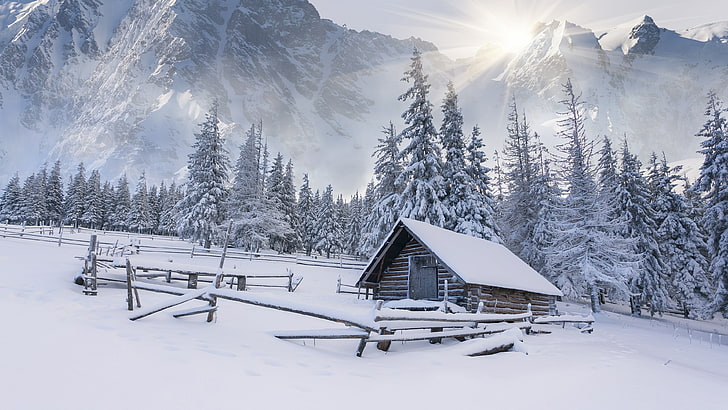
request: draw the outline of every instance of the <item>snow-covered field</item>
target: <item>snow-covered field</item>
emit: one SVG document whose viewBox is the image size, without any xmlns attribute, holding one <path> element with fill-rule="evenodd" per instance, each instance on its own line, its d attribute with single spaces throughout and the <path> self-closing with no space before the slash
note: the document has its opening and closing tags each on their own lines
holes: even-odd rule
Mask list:
<svg viewBox="0 0 728 410">
<path fill-rule="evenodd" d="M 1 314 L 0 407 L 7 409 L 134 409 L 167 408 L 337 409 L 382 408 L 422 409 L 470 406 L 482 408 L 534 409 L 651 409 L 722 408 L 728 380 L 728 346 L 695 333 L 690 339 L 683 322 L 634 318 L 614 313 L 597 314 L 594 334 L 583 334 L 573 327 L 545 326 L 554 333 L 524 336 L 527 353 L 511 352 L 472 358 L 459 355 L 456 340 L 445 340 L 440 346 L 422 342 L 394 343 L 387 354 L 369 345 L 360 359 L 354 356 L 357 340 L 291 342 L 273 338 L 272 331 L 326 328 L 338 326 L 322 320 L 221 300 L 216 323 L 206 323 L 202 315 L 176 319 L 165 311 L 132 323 L 126 308 L 126 289 L 113 286 L 100 286 L 98 297 L 85 296 L 72 280 L 80 271 L 82 262 L 73 257 L 85 254 L 83 246 L 58 245 L 0 237 L 0 310 Z M 365 312 L 373 305 L 352 295 L 335 294 L 336 279 L 340 274 L 345 284 L 355 282 L 358 271 L 269 262 L 230 260 L 241 271 L 285 272 L 287 267 L 305 278 L 292 295 L 280 289 L 254 290 L 309 303 Z M 141 299 L 144 308 L 168 300 L 172 296 L 141 291 Z M 692 324 L 726 333 L 725 320 Z M 561 312 L 586 313 L 584 305 L 561 304 Z M 218 260 L 208 259 L 207 263 L 214 267 Z"/>
</svg>

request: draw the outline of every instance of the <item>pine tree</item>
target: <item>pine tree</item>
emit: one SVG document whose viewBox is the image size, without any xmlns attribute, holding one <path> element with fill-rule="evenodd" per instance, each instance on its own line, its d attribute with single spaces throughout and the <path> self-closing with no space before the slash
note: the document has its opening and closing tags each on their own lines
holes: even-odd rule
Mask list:
<svg viewBox="0 0 728 410">
<path fill-rule="evenodd" d="M 616 200 L 619 183 L 618 178 L 616 154 L 612 148 L 611 140 L 605 135 L 602 142 L 602 147 L 599 152 L 598 171 L 598 201 L 607 207 L 607 216 L 608 220 L 615 221 L 618 217 L 616 207 L 617 207 Z"/>
<path fill-rule="evenodd" d="M 337 233 L 336 242 L 338 245 L 336 250 L 339 254 L 344 251 L 347 243 L 347 228 L 350 224 L 350 211 L 349 204 L 344 201 L 343 197 L 340 193 L 335 202 L 335 217 L 337 221 L 337 224 L 340 228 Z"/>
<path fill-rule="evenodd" d="M 633 296 L 633 314 L 640 315 L 639 303 L 648 303 L 651 314 L 664 312 L 667 307 L 668 299 L 665 279 L 662 275 L 666 270 L 657 240 L 657 224 L 654 219 L 655 211 L 651 206 L 647 182 L 640 170 L 641 164 L 637 157 L 631 153 L 625 140 L 622 151 L 622 164 L 619 176 L 619 190 L 617 194 L 618 210 L 624 223 L 623 236 L 631 240 L 633 244 L 635 254 L 640 256 L 636 273 L 630 280 L 630 285 Z"/>
<path fill-rule="evenodd" d="M 22 201 L 22 189 L 20 185 L 20 180 L 17 172 L 9 181 L 4 190 L 1 198 L 0 199 L 0 221 L 4 222 L 17 223 L 21 221 Z"/>
<path fill-rule="evenodd" d="M 316 234 L 316 221 L 317 209 L 315 205 L 312 191 L 310 185 L 308 174 L 303 174 L 303 182 L 299 191 L 299 195 L 297 207 L 297 213 L 300 219 L 299 230 L 299 234 L 301 238 L 303 250 L 305 251 L 306 255 L 310 256 L 315 244 Z"/>
<path fill-rule="evenodd" d="M 145 172 L 139 178 L 134 194 L 131 200 L 131 204 L 128 221 L 129 230 L 139 233 L 144 233 L 149 232 L 151 225 L 151 215 L 149 195 L 147 188 Z"/>
<path fill-rule="evenodd" d="M 149 191 L 151 226 L 151 231 L 157 234 L 161 234 L 159 227 L 164 204 L 166 202 L 168 193 L 164 181 L 162 181 L 158 189 L 156 185 L 152 186 Z"/>
<path fill-rule="evenodd" d="M 330 258 L 332 253 L 341 248 L 341 244 L 339 241 L 341 229 L 337 216 L 335 204 L 333 198 L 333 188 L 329 184 L 321 196 L 317 216 L 317 221 L 316 225 L 317 231 L 315 249 L 320 253 L 324 252 L 327 258 Z"/>
<path fill-rule="evenodd" d="M 236 163 L 234 183 L 227 204 L 228 213 L 233 222 L 233 227 L 231 236 L 233 244 L 256 252 L 273 237 L 284 237 L 290 235 L 291 229 L 275 199 L 267 195 L 264 185 L 265 177 L 265 170 L 260 163 L 267 161 L 260 157 L 268 152 L 261 147 L 262 131 L 252 125 L 247 134 L 246 142 L 240 147 L 240 153 Z"/>
<path fill-rule="evenodd" d="M 115 194 L 114 189 L 110 182 L 106 181 L 103 186 L 102 189 L 103 207 L 101 228 L 107 230 L 113 229 L 112 224 L 112 220 L 115 207 Z"/>
<path fill-rule="evenodd" d="M 507 182 L 507 194 L 502 203 L 502 216 L 501 222 L 506 233 L 504 240 L 509 248 L 531 266 L 535 266 L 537 262 L 533 258 L 536 253 L 534 248 L 533 235 L 534 226 L 537 222 L 538 204 L 539 199 L 533 195 L 534 182 L 538 174 L 536 156 L 537 147 L 534 136 L 531 132 L 525 114 L 519 114 L 515 97 L 511 102 L 506 142 L 503 153 L 505 168 L 504 178 Z"/>
<path fill-rule="evenodd" d="M 498 243 L 502 243 L 500 228 L 497 223 L 497 217 L 495 209 L 495 201 L 492 196 L 491 185 L 491 180 L 489 175 L 490 169 L 483 165 L 487 160 L 482 150 L 483 144 L 477 124 L 472 131 L 470 140 L 466 149 L 466 163 L 465 172 L 468 178 L 468 185 L 472 186 L 465 196 L 468 200 L 464 205 L 463 217 L 458 222 L 454 229 L 457 232 L 461 232 L 469 235 Z"/>
<path fill-rule="evenodd" d="M 34 205 L 34 201 L 35 197 L 34 193 L 36 189 L 36 174 L 32 174 L 24 180 L 21 191 L 21 217 L 24 224 L 33 223 L 40 217 Z"/>
<path fill-rule="evenodd" d="M 117 182 L 115 190 L 114 189 L 115 195 L 113 213 L 110 218 L 110 223 L 113 227 L 113 229 L 120 231 L 129 231 L 129 224 L 128 222 L 131 205 L 131 197 L 129 189 L 128 182 L 126 175 L 122 175 Z"/>
<path fill-rule="evenodd" d="M 301 245 L 302 240 L 299 234 L 299 230 L 300 221 L 297 210 L 297 206 L 296 191 L 294 183 L 293 161 L 289 159 L 286 165 L 285 171 L 282 184 L 281 200 L 282 204 L 282 211 L 290 228 L 284 238 L 285 248 L 285 252 L 290 253 L 294 253 Z"/>
<path fill-rule="evenodd" d="M 605 210 L 597 200 L 597 187 L 594 179 L 595 175 L 591 162 L 592 152 L 584 131 L 581 97 L 575 94 L 571 83 L 568 79 L 563 86 L 565 97 L 561 102 L 565 109 L 560 115 L 558 135 L 565 141 L 558 147 L 564 158 L 562 166 L 562 178 L 566 188 L 565 197 L 559 200 L 560 204 L 554 213 L 552 227 L 554 231 L 553 243 L 546 253 L 546 269 L 552 281 L 570 298 L 578 298 L 585 294 L 589 295 L 592 312 L 600 312 L 600 289 L 606 289 L 618 297 L 627 294 L 626 279 L 631 265 L 625 259 L 625 252 L 629 251 L 626 242 L 610 234 Z"/>
<path fill-rule="evenodd" d="M 63 188 L 61 172 L 61 162 L 59 160 L 55 162 L 54 166 L 49 175 L 46 187 L 46 214 L 45 219 L 47 219 L 51 225 L 60 224 L 64 216 L 64 209 L 63 205 L 64 201 L 63 194 Z"/>
<path fill-rule="evenodd" d="M 547 261 L 548 253 L 555 241 L 555 231 L 554 226 L 561 202 L 561 192 L 550 168 L 547 149 L 539 143 L 538 166 L 539 172 L 534 181 L 532 192 L 536 209 L 536 220 L 533 226 L 530 241 L 532 245 L 524 249 L 525 257 L 533 268 L 547 277 L 553 277 L 552 272 L 548 271 Z M 534 135 L 538 142 L 538 134 Z"/>
<path fill-rule="evenodd" d="M 728 217 L 728 177 L 728 124 L 724 115 L 726 111 L 717 95 L 711 91 L 708 95 L 708 101 L 705 113 L 707 120 L 696 136 L 704 138 L 699 153 L 704 154 L 704 162 L 700 169 L 700 175 L 693 188 L 697 192 L 704 193 L 705 208 L 702 222 L 708 232 L 708 238 L 707 242 L 711 260 L 709 270 L 717 289 L 712 301 L 706 308 L 706 315 L 712 316 L 716 312 L 722 311 L 724 316 L 728 318 Z"/>
<path fill-rule="evenodd" d="M 362 207 L 362 200 L 359 195 L 358 190 L 349 202 L 349 222 L 346 227 L 347 231 L 345 236 L 346 240 L 344 244 L 345 252 L 350 255 L 357 256 L 359 255 L 359 246 L 361 241 L 363 220 Z"/>
<path fill-rule="evenodd" d="M 197 241 L 206 248 L 210 247 L 219 227 L 225 218 L 224 208 L 227 192 L 225 186 L 227 182 L 228 162 L 227 152 L 224 146 L 224 140 L 219 129 L 218 106 L 215 102 L 211 109 L 206 115 L 206 120 L 200 125 L 201 131 L 195 137 L 194 152 L 189 155 L 188 166 L 189 174 L 186 195 L 177 205 L 180 219 L 178 223 L 178 230 L 181 236 Z"/>
<path fill-rule="evenodd" d="M 400 216 L 422 221 L 441 227 L 445 225 L 449 212 L 440 200 L 445 194 L 442 173 L 442 162 L 439 148 L 436 144 L 437 138 L 437 132 L 433 124 L 432 105 L 428 99 L 430 85 L 422 68 L 421 54 L 416 48 L 413 53 L 410 69 L 406 71 L 403 80 L 411 84 L 410 88 L 398 98 L 402 101 L 412 100 L 409 107 L 401 116 L 407 126 L 402 132 L 402 138 L 408 140 L 409 144 L 400 152 L 400 158 L 407 160 L 408 164 L 398 178 L 398 183 L 404 187 L 398 201 L 397 207 L 400 211 Z"/>
<path fill-rule="evenodd" d="M 101 178 L 98 170 L 93 170 L 90 175 L 86 185 L 85 200 L 84 206 L 85 205 L 83 214 L 81 218 L 83 224 L 93 229 L 100 227 L 102 222 L 104 204 L 101 189 Z"/>
<path fill-rule="evenodd" d="M 182 198 L 182 194 L 174 181 L 173 181 L 167 191 L 167 196 L 162 205 L 162 210 L 160 216 L 160 220 L 158 229 L 161 234 L 166 235 L 172 235 L 176 230 L 176 221 L 178 218 L 176 214 L 175 206 Z"/>
<path fill-rule="evenodd" d="M 83 163 L 80 163 L 77 168 L 77 172 L 68 186 L 68 190 L 66 196 L 66 203 L 65 207 L 68 220 L 76 227 L 78 227 L 82 220 L 85 209 L 86 180 L 85 173 L 85 167 Z"/>
<path fill-rule="evenodd" d="M 31 214 L 29 219 L 37 225 L 44 223 L 47 213 L 47 186 L 48 178 L 47 165 L 44 165 L 35 176 L 33 187 L 29 198 L 32 203 L 29 207 Z"/>
<path fill-rule="evenodd" d="M 666 270 L 664 275 L 668 283 L 668 292 L 671 299 L 678 302 L 685 317 L 697 317 L 703 307 L 707 305 L 711 292 L 707 272 L 708 262 L 706 256 L 708 252 L 704 233 L 693 217 L 693 211 L 687 199 L 674 190 L 675 182 L 681 179 L 676 173 L 682 170 L 680 166 L 672 168 L 668 166 L 664 153 L 661 163 L 653 152 L 649 166 L 650 171 L 648 181 L 651 192 L 651 202 L 655 212 L 655 218 L 658 225 L 657 240 Z"/>
<path fill-rule="evenodd" d="M 458 97 L 454 89 L 453 83 L 449 82 L 447 86 L 447 93 L 441 106 L 443 118 L 439 134 L 442 148 L 445 153 L 445 161 L 442 166 L 441 174 L 444 181 L 444 188 L 445 194 L 442 203 L 450 212 L 443 227 L 449 230 L 455 230 L 456 226 L 462 225 L 462 220 L 467 217 L 470 210 L 467 204 L 472 194 L 472 182 L 465 170 L 465 146 L 463 128 L 463 116 L 458 103 Z M 470 227 L 460 227 L 469 231 Z"/>
<path fill-rule="evenodd" d="M 372 155 L 375 159 L 374 175 L 378 183 L 370 185 L 367 191 L 368 205 L 368 211 L 362 229 L 362 236 L 359 247 L 359 253 L 369 256 L 381 243 L 399 217 L 399 210 L 398 205 L 403 188 L 400 177 L 404 169 L 399 147 L 402 138 L 396 131 L 394 125 L 390 122 L 388 126 L 383 128 L 384 137 L 379 139 L 375 150 Z"/>
</svg>

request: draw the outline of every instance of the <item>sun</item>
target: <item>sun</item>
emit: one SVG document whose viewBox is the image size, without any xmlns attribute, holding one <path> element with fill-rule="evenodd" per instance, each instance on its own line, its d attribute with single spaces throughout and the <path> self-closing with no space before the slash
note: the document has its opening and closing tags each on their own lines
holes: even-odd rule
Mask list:
<svg viewBox="0 0 728 410">
<path fill-rule="evenodd" d="M 496 41 L 497 43 L 505 52 L 513 54 L 520 52 L 529 45 L 533 38 L 533 33 L 532 28 L 519 23 L 514 24 L 503 24 Z"/>
</svg>

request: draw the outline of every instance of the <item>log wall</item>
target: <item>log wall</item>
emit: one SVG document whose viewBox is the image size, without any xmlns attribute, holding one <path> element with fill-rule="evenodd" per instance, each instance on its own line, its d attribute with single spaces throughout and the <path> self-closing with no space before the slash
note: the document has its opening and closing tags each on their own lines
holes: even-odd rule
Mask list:
<svg viewBox="0 0 728 410">
<path fill-rule="evenodd" d="M 420 243 L 413 239 L 407 243 L 403 249 L 386 269 L 381 278 L 378 291 L 378 298 L 385 300 L 395 300 L 406 299 L 408 296 L 409 282 L 409 257 L 431 255 Z M 448 299 L 454 303 L 461 304 L 466 301 L 465 286 L 461 281 L 442 265 L 438 264 L 437 276 L 438 276 L 438 300 L 443 300 L 445 291 L 445 281 L 448 281 Z"/>
<path fill-rule="evenodd" d="M 484 312 L 491 313 L 522 313 L 527 311 L 529 302 L 531 305 L 531 310 L 535 316 L 543 316 L 555 313 L 555 297 L 547 295 L 540 294 L 519 290 L 500 288 L 482 285 L 475 285 L 469 284 L 467 290 L 467 301 L 465 307 L 471 311 L 475 311 L 480 301 L 484 303 Z"/>
<path fill-rule="evenodd" d="M 555 297 L 518 290 L 500 288 L 482 285 L 466 284 L 438 262 L 438 300 L 444 299 L 445 281 L 448 280 L 448 289 L 449 301 L 465 307 L 470 311 L 475 311 L 480 301 L 484 302 L 485 312 L 492 313 L 522 313 L 527 311 L 527 307 L 530 302 L 533 314 L 537 316 L 553 314 L 555 310 Z M 408 298 L 409 256 L 432 255 L 429 251 L 414 239 L 411 239 L 383 273 L 375 297 L 384 300 L 398 300 Z"/>
</svg>

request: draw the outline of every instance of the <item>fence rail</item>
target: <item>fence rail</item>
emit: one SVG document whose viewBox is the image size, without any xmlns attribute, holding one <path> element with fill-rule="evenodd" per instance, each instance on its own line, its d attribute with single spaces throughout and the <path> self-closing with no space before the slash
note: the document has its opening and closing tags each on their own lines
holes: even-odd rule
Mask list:
<svg viewBox="0 0 728 410">
<path fill-rule="evenodd" d="M 105 241 L 97 241 L 97 254 L 109 256 L 123 256 L 127 254 L 153 253 L 187 255 L 191 258 L 200 257 L 211 257 L 219 259 L 222 255 L 223 249 L 206 249 L 195 246 L 174 237 L 170 237 L 154 235 L 140 235 L 122 232 L 95 230 L 83 228 L 79 229 L 69 226 L 58 227 L 40 226 L 31 226 L 0 224 L 0 237 L 14 238 L 67 245 L 81 246 L 88 247 L 89 240 L 64 237 L 63 234 L 82 232 L 107 237 L 112 237 L 116 236 L 120 238 L 113 242 Z M 341 256 L 338 260 L 324 259 L 309 256 L 267 253 L 245 251 L 234 248 L 228 248 L 225 259 L 242 260 L 250 260 L 293 263 L 308 266 L 361 270 L 366 266 L 366 262 L 355 261 L 353 256 Z M 177 241 L 188 246 L 174 246 L 159 244 L 150 244 L 148 242 L 161 239 Z M 127 239 L 126 243 L 120 239 Z"/>
</svg>

